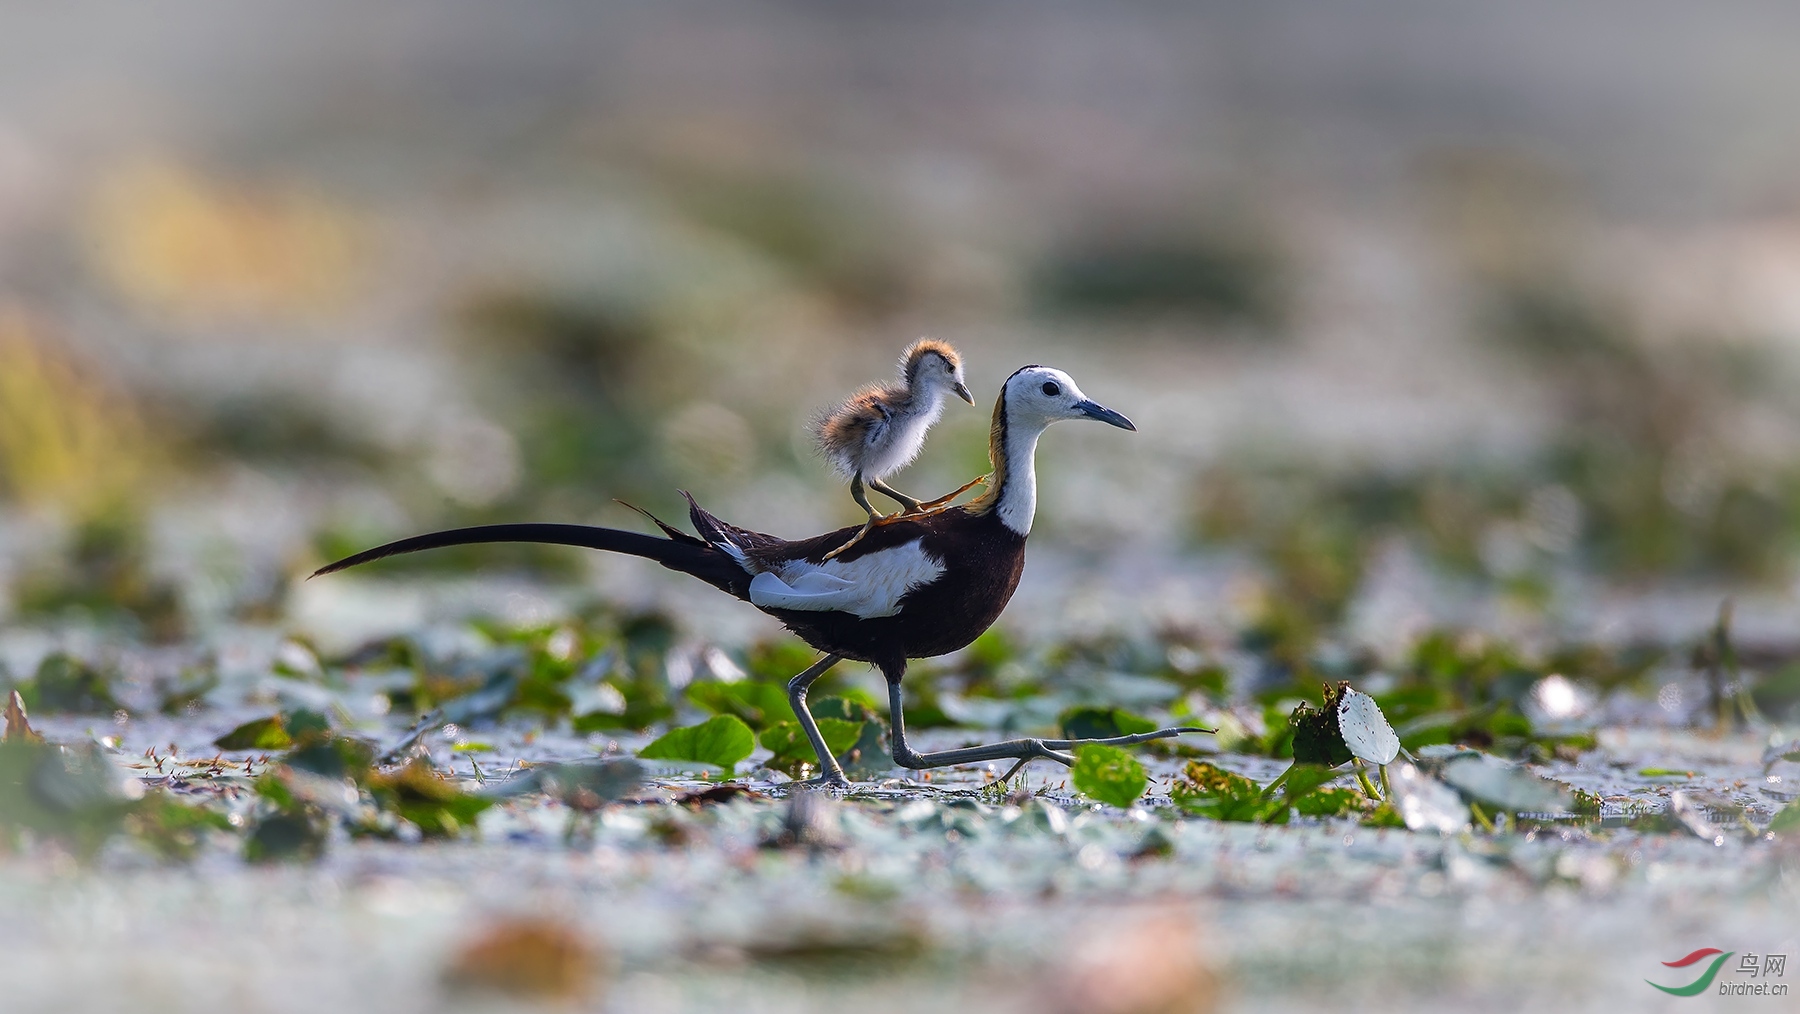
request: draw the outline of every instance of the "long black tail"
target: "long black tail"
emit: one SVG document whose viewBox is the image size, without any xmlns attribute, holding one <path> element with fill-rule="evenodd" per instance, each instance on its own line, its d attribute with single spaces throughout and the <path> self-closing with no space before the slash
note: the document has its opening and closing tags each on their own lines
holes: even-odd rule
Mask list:
<svg viewBox="0 0 1800 1014">
<path fill-rule="evenodd" d="M 572 524 L 522 523 L 470 527 L 415 536 L 379 546 L 326 565 L 311 576 L 321 576 L 394 555 L 460 545 L 495 543 L 536 543 L 579 547 L 628 554 L 653 560 L 670 569 L 694 576 L 739 598 L 747 598 L 750 575 L 728 555 L 699 540 L 664 526 L 672 537 L 665 538 L 621 530 Z"/>
</svg>

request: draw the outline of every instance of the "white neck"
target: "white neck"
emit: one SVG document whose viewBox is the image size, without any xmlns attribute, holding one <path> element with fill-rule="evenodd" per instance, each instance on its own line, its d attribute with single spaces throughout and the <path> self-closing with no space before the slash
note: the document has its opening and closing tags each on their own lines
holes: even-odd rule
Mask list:
<svg viewBox="0 0 1800 1014">
<path fill-rule="evenodd" d="M 1021 536 L 1028 536 L 1033 522 L 1037 497 L 1034 460 L 1036 446 L 1045 426 L 1016 422 L 1009 425 L 1006 438 L 1004 466 L 1007 474 L 996 478 L 1002 485 L 996 510 L 1003 524 Z"/>
</svg>

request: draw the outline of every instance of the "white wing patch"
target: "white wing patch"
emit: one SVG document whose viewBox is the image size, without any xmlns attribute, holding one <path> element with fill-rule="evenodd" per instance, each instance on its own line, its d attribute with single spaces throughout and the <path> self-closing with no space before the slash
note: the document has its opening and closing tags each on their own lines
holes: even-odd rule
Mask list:
<svg viewBox="0 0 1800 1014">
<path fill-rule="evenodd" d="M 811 611 L 842 611 L 868 620 L 897 614 L 901 599 L 911 590 L 930 583 L 945 573 L 944 565 L 925 551 L 919 539 L 896 547 L 867 554 L 850 561 L 832 560 L 822 564 L 805 561 L 792 561 L 756 575 L 749 586 L 749 601 L 759 607 Z"/>
</svg>

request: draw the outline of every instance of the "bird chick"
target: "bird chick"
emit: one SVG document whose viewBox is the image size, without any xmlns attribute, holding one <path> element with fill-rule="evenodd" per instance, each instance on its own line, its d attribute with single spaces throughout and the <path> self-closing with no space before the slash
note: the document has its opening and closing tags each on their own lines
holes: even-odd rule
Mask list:
<svg viewBox="0 0 1800 1014">
<path fill-rule="evenodd" d="M 929 428 L 940 418 L 946 394 L 952 393 L 973 405 L 975 401 L 966 384 L 960 355 L 948 343 L 924 338 L 908 347 L 900 357 L 898 382 L 868 386 L 817 418 L 812 427 L 820 454 L 850 481 L 852 498 L 865 510 L 869 518 L 860 532 L 826 558 L 834 557 L 862 539 L 882 515 L 871 506 L 864 488 L 873 489 L 903 505 L 900 514 L 917 513 L 938 503 L 925 504 L 888 486 L 885 479 L 911 463 L 918 456 Z"/>
</svg>

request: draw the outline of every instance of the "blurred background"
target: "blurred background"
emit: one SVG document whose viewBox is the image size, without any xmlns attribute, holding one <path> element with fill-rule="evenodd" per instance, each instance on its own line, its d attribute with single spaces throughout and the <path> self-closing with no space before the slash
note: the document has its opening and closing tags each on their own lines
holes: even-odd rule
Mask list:
<svg viewBox="0 0 1800 1014">
<path fill-rule="evenodd" d="M 1446 624 L 1526 638 L 1669 643 L 1698 635 L 1730 594 L 1745 645 L 1800 642 L 1793 598 L 1800 529 L 1800 118 L 1800 8 L 1778 3 L 1527 2 L 1458 10 L 1414 1 L 1147 4 L 519 3 L 171 2 L 137 6 L 74 1 L 0 11 L 0 621 L 19 629 L 123 628 L 156 643 L 238 624 L 288 624 L 344 646 L 447 608 L 534 609 L 550 588 L 656 602 L 691 591 L 658 568 L 567 551 L 449 551 L 392 563 L 374 579 L 299 580 L 325 559 L 417 530 L 506 519 L 640 525 L 613 496 L 679 518 L 679 487 L 736 522 L 795 537 L 856 520 L 856 507 L 807 446 L 806 419 L 857 384 L 889 375 L 899 348 L 925 334 L 962 348 L 980 409 L 952 405 L 900 489 L 934 496 L 985 470 L 988 408 L 1002 378 L 1028 361 L 1060 365 L 1141 432 L 1062 426 L 1040 449 L 1043 504 L 1013 629 L 1149 628 L 1307 644 L 1324 628 L 1386 653 Z M 756 638 L 772 628 L 696 585 L 710 636 Z"/>
</svg>

